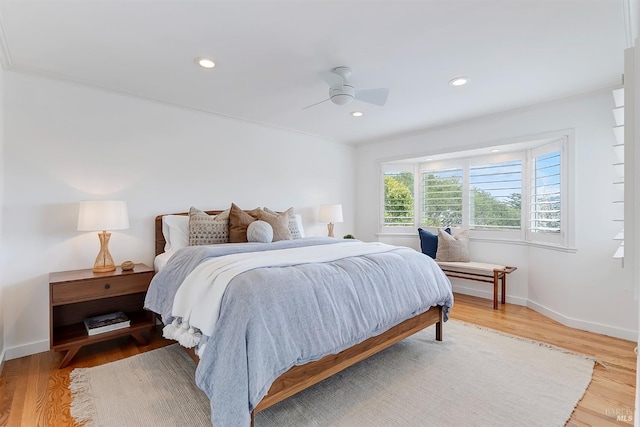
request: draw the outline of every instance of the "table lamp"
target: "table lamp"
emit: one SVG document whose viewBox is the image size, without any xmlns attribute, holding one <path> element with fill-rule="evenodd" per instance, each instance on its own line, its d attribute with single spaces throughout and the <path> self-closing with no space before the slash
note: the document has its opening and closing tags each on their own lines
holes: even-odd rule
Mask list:
<svg viewBox="0 0 640 427">
<path fill-rule="evenodd" d="M 335 204 L 333 205 L 321 205 L 319 209 L 319 221 L 328 223 L 328 237 L 334 237 L 334 223 L 343 222 L 342 204 Z"/>
<path fill-rule="evenodd" d="M 100 251 L 94 263 L 93 272 L 100 273 L 114 271 L 116 268 L 112 257 L 109 251 L 108 245 L 111 234 L 105 230 L 120 230 L 129 228 L 129 223 L 126 203 L 123 201 L 80 201 L 77 231 L 100 231 L 98 235 L 100 243 Z"/>
</svg>

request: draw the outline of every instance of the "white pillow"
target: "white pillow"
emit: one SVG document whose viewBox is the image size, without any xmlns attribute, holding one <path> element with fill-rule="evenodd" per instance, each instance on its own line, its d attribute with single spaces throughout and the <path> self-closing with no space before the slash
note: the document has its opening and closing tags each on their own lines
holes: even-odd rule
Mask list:
<svg viewBox="0 0 640 427">
<path fill-rule="evenodd" d="M 464 230 L 454 236 L 450 235 L 439 227 L 438 232 L 438 239 L 436 257 L 436 261 L 453 262 L 468 262 L 470 261 L 468 244 L 469 246 L 469 241 L 468 230 Z"/>
<path fill-rule="evenodd" d="M 268 243 L 272 242 L 274 233 L 273 228 L 267 221 L 257 220 L 250 223 L 247 228 L 247 238 L 248 242 L 255 242 Z"/>
<path fill-rule="evenodd" d="M 173 254 L 175 254 L 175 251 L 166 251 L 161 254 L 156 256 L 154 260 L 154 266 L 156 273 L 160 271 L 166 264 Z"/>
<path fill-rule="evenodd" d="M 166 244 L 164 249 L 165 251 L 176 250 L 189 246 L 189 216 L 185 215 L 166 215 L 162 217 L 162 229 Z"/>
</svg>

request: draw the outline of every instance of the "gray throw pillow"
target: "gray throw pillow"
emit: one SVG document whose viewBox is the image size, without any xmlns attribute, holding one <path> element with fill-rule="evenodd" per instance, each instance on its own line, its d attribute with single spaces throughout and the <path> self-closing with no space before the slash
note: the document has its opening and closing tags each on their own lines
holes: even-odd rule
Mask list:
<svg viewBox="0 0 640 427">
<path fill-rule="evenodd" d="M 265 210 L 261 210 L 257 215 L 258 220 L 266 221 L 270 224 L 273 230 L 273 240 L 274 242 L 282 240 L 292 240 L 291 232 L 288 227 L 289 225 L 289 216 L 286 212 L 281 214 L 271 213 Z"/>
<path fill-rule="evenodd" d="M 302 238 L 302 234 L 299 228 L 297 220 L 295 216 L 295 212 L 293 207 L 292 207 L 282 213 L 289 216 L 288 228 L 290 232 L 292 239 L 298 239 Z M 278 216 L 278 213 L 269 209 L 265 207 L 264 209 L 265 211 Z"/>
<path fill-rule="evenodd" d="M 454 236 L 450 235 L 442 229 L 438 229 L 438 242 L 436 256 L 436 261 L 457 262 L 470 262 L 468 245 L 469 239 L 467 230 L 462 231 Z"/>
</svg>

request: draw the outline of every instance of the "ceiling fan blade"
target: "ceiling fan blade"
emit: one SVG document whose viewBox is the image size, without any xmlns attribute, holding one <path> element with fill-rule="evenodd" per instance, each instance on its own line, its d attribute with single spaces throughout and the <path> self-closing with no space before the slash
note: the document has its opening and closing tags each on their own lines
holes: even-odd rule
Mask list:
<svg viewBox="0 0 640 427">
<path fill-rule="evenodd" d="M 341 86 L 344 82 L 343 78 L 339 75 L 332 71 L 325 71 L 320 73 L 321 76 L 326 83 L 331 87 Z"/>
<path fill-rule="evenodd" d="M 379 89 L 356 90 L 355 93 L 355 99 L 365 102 L 380 106 L 382 106 L 386 103 L 389 91 L 387 88 L 377 88 Z"/>
<path fill-rule="evenodd" d="M 330 98 L 328 98 L 326 99 L 321 101 L 307 106 L 302 108 L 302 110 L 304 110 L 320 104 L 330 100 Z"/>
</svg>

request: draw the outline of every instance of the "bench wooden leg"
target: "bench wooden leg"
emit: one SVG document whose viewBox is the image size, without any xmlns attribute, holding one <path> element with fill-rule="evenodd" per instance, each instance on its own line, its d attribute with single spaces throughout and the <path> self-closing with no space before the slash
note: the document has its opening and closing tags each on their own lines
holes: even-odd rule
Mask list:
<svg viewBox="0 0 640 427">
<path fill-rule="evenodd" d="M 506 274 L 502 274 L 502 282 L 501 299 L 501 303 L 504 304 L 506 303 Z"/>
<path fill-rule="evenodd" d="M 493 285 L 494 283 L 493 296 L 493 308 L 494 310 L 498 308 L 498 291 L 499 277 L 499 273 L 496 271 L 494 271 L 494 280 Z"/>
</svg>

